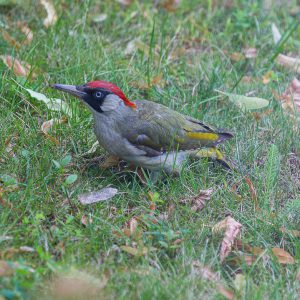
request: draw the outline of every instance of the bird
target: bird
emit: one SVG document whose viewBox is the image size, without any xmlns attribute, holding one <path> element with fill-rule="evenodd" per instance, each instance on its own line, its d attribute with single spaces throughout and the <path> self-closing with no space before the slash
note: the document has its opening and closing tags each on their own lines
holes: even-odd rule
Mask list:
<svg viewBox="0 0 300 300">
<path fill-rule="evenodd" d="M 206 157 L 214 159 L 218 161 L 227 168 L 231 168 L 230 164 L 215 146 L 233 137 L 233 134 L 225 130 L 217 129 L 195 118 L 182 114 L 163 105 L 149 100 L 141 100 L 131 101 L 118 86 L 111 82 L 96 80 L 80 85 L 52 84 L 51 87 L 81 99 L 90 110 L 94 118 L 94 131 L 100 145 L 111 154 L 133 165 L 147 169 L 155 173 L 164 171 L 168 174 L 178 174 L 188 159 L 192 158 L 196 159 Z"/>
</svg>

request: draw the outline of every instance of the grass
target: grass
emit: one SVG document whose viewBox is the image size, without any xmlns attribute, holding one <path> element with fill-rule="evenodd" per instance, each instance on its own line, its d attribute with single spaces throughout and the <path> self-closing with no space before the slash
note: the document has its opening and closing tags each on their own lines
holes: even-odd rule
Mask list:
<svg viewBox="0 0 300 300">
<path fill-rule="evenodd" d="M 299 238 L 283 233 L 279 228 L 300 229 L 299 166 L 300 135 L 274 96 L 274 91 L 281 95 L 295 75 L 273 63 L 279 48 L 274 47 L 271 25 L 274 21 L 285 37 L 281 52 L 299 56 L 299 29 L 291 12 L 297 6 L 293 2 L 266 10 L 262 3 L 246 1 L 227 1 L 233 5 L 224 6 L 221 1 L 182 1 L 174 13 L 146 1 L 135 1 L 127 8 L 114 1 L 54 1 L 59 17 L 58 22 L 46 30 L 41 23 L 45 15 L 41 7 L 30 2 L 21 5 L 1 6 L 1 25 L 6 24 L 11 35 L 20 41 L 23 37 L 13 24 L 19 20 L 27 21 L 34 34 L 33 42 L 16 50 L 4 40 L 0 40 L 0 54 L 9 54 L 32 65 L 38 75 L 35 81 L 17 77 L 0 62 L 1 73 L 0 108 L 0 176 L 9 175 L 17 180 L 17 185 L 2 185 L 3 194 L 0 206 L 0 259 L 19 264 L 9 276 L 0 276 L 0 295 L 6 299 L 50 298 L 50 280 L 65 271 L 83 270 L 101 281 L 104 273 L 108 282 L 95 299 L 223 299 L 215 285 L 199 276 L 192 267 L 192 262 L 198 260 L 220 274 L 221 280 L 227 288 L 234 290 L 237 299 L 298 299 L 300 247 Z M 91 114 L 78 100 L 47 88 L 49 83 L 81 84 L 96 78 L 117 83 L 131 99 L 147 98 L 219 127 L 230 129 L 236 137 L 224 145 L 224 151 L 237 165 L 237 172 L 229 174 L 219 166 L 205 160 L 189 164 L 179 177 L 168 177 L 165 182 L 142 184 L 135 173 L 114 168 L 103 170 L 93 158 L 105 154 L 101 149 L 89 157 L 83 156 L 96 140 L 93 132 Z M 244 242 L 270 251 L 274 247 L 285 248 L 297 261 L 291 265 L 280 265 L 275 257 L 257 260 L 254 265 L 221 263 L 218 254 L 221 238 L 212 234 L 211 227 L 229 215 L 243 225 L 242 238 Z M 29 97 L 23 86 L 54 97 L 61 97 L 72 107 L 73 117 L 63 124 L 55 125 L 51 133 L 60 143 L 56 144 L 41 133 L 40 127 L 43 122 L 59 115 Z M 174 205 L 174 210 L 168 219 L 155 224 L 144 219 L 142 237 L 128 237 L 116 234 L 134 216 L 148 215 L 150 204 L 148 191 L 159 193 L 159 197 L 154 214 L 158 216 Z M 250 112 L 243 112 L 214 90 L 243 94 L 251 92 L 256 96 L 270 100 L 270 112 L 257 118 Z M 120 193 L 110 201 L 87 206 L 81 205 L 77 198 L 78 194 L 99 189 L 109 185 L 118 188 Z M 201 212 L 195 212 L 179 201 L 208 188 L 214 188 L 213 196 Z M 232 62 L 229 55 L 248 47 L 258 48 L 258 58 L 247 61 Z M 137 244 L 149 250 L 145 256 L 133 256 L 121 250 L 122 246 Z M 257 192 L 258 203 L 262 210 L 256 211 L 249 189 L 243 179 L 246 175 L 250 178 Z M 126 45 L 134 39 L 140 40 L 139 47 L 129 54 L 125 54 Z M 240 291 L 235 285 L 236 274 L 243 274 L 247 283 Z M 56 168 L 53 160 L 60 161 L 70 154 L 72 161 L 62 168 Z M 158 75 L 161 81 L 147 89 L 141 89 L 141 81 L 148 84 Z M 262 77 L 270 69 L 274 79 L 268 84 L 262 84 Z M 102 23 L 93 23 L 93 17 L 101 13 L 108 15 Z M 75 183 L 67 185 L 64 179 L 71 174 L 79 175 Z M 91 224 L 84 226 L 81 221 L 83 214 L 93 219 Z M 18 249 L 22 246 L 31 246 L 36 252 L 23 252 Z M 177 238 L 184 239 L 175 249 L 173 243 Z M 231 190 L 236 182 L 238 186 L 237 194 Z M 252 77 L 250 83 L 242 79 L 246 76 Z M 12 145 L 12 152 L 7 152 L 8 145 Z"/>
</svg>

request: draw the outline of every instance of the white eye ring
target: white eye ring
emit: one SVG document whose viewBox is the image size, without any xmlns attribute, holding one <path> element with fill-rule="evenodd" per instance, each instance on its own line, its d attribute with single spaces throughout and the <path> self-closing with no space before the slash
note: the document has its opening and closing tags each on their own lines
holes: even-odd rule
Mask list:
<svg viewBox="0 0 300 300">
<path fill-rule="evenodd" d="M 95 96 L 98 98 L 102 98 L 102 93 L 98 91 L 98 92 L 95 93 Z"/>
</svg>

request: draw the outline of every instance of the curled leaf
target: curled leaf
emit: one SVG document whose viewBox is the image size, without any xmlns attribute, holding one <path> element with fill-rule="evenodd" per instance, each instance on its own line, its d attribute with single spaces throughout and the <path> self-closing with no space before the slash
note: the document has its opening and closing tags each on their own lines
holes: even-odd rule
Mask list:
<svg viewBox="0 0 300 300">
<path fill-rule="evenodd" d="M 299 58 L 295 58 L 291 57 L 281 54 L 279 54 L 276 59 L 276 62 L 284 67 L 289 69 L 297 73 L 300 73 L 300 60 Z"/>
<path fill-rule="evenodd" d="M 214 234 L 215 233 L 225 230 L 224 237 L 221 244 L 220 253 L 220 259 L 222 263 L 225 259 L 230 253 L 235 240 L 239 234 L 241 230 L 242 226 L 239 222 L 235 221 L 232 217 L 229 216 L 223 220 L 215 225 L 214 226 L 212 230 Z"/>
<path fill-rule="evenodd" d="M 123 233 L 128 237 L 134 236 L 137 230 L 138 223 L 137 219 L 133 217 L 133 218 L 130 219 L 127 223 L 125 227 L 125 228 L 122 229 Z"/>
<path fill-rule="evenodd" d="M 15 58 L 9 55 L 1 55 L 0 57 L 6 66 L 11 69 L 16 76 L 20 76 L 27 77 L 30 75 L 31 66 L 28 63 L 22 62 Z M 30 77 L 35 78 L 36 76 L 33 72 Z"/>
<path fill-rule="evenodd" d="M 52 128 L 55 123 L 57 124 L 61 124 L 66 122 L 66 118 L 60 118 L 62 119 L 55 118 L 44 122 L 43 123 L 41 126 L 41 130 L 46 136 L 50 135 L 48 134 L 49 132 Z"/>
<path fill-rule="evenodd" d="M 250 59 L 252 58 L 256 58 L 257 56 L 257 49 L 255 48 L 246 48 L 248 49 L 244 49 L 244 51 L 243 51 L 246 58 Z"/>
<path fill-rule="evenodd" d="M 300 122 L 300 82 L 298 79 L 294 78 L 289 86 L 286 90 L 282 95 L 283 100 L 282 98 L 281 104 L 283 109 L 287 111 L 287 112 L 290 116 L 299 120 Z"/>
<path fill-rule="evenodd" d="M 44 19 L 43 23 L 46 28 L 47 28 L 55 24 L 57 20 L 56 10 L 55 9 L 53 3 L 49 0 L 40 0 L 40 2 L 44 7 L 47 13 L 47 17 Z"/>
<path fill-rule="evenodd" d="M 191 210 L 194 211 L 200 211 L 204 208 L 205 204 L 209 199 L 210 201 L 211 194 L 213 193 L 213 189 L 212 188 L 205 190 L 200 190 L 199 194 L 191 199 L 192 200 L 186 199 L 179 201 L 182 203 L 191 203 Z"/>
<path fill-rule="evenodd" d="M 102 201 L 105 201 L 110 199 L 117 194 L 118 190 L 117 189 L 108 187 L 109 188 L 104 188 L 98 191 L 96 191 L 89 193 L 85 193 L 78 196 L 80 202 L 85 205 L 94 203 Z"/>
<path fill-rule="evenodd" d="M 233 292 L 226 288 L 224 286 L 219 275 L 211 270 L 210 267 L 206 266 L 202 264 L 198 261 L 193 261 L 192 266 L 193 264 L 193 270 L 198 276 L 215 284 L 218 290 L 225 298 L 230 300 L 234 299 L 234 295 Z"/>
</svg>

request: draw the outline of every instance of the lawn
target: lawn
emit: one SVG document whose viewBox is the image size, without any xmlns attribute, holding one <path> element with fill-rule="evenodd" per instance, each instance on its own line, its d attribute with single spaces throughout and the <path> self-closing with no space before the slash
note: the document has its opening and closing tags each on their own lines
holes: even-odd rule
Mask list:
<svg viewBox="0 0 300 300">
<path fill-rule="evenodd" d="M 0 71 L 0 299 L 300 299 L 300 159 L 299 116 L 292 116 L 282 105 L 283 93 L 297 75 L 296 59 L 291 66 L 278 63 L 278 56 L 283 54 L 293 58 L 299 58 L 300 35 L 299 18 L 300 6 L 294 1 L 183 0 L 179 1 L 89 1 L 53 0 L 58 20 L 45 26 L 46 10 L 39 1 L 5 1 L 0 1 L 0 28 L 4 38 L 0 40 Z M 159 182 L 152 182 L 146 171 L 135 169 L 122 163 L 109 166 L 103 162 L 109 155 L 100 147 L 94 148 L 93 119 L 88 109 L 77 99 L 49 88 L 54 83 L 79 85 L 98 78 L 116 83 L 130 99 L 146 99 L 163 104 L 177 111 L 233 133 L 234 137 L 220 147 L 236 168 L 230 172 L 215 162 L 205 159 L 188 163 L 178 176 L 166 176 Z M 222 261 L 219 252 L 225 232 L 217 232 L 215 225 L 229 216 L 242 225 L 228 256 Z M 118 194 L 109 200 L 83 206 L 77 198 L 81 194 L 99 190 L 108 186 L 118 189 Z M 241 109 L 223 93 L 263 98 L 269 101 L 269 106 L 256 110 Z M 26 89 L 64 100 L 71 108 L 68 113 L 52 110 L 42 102 L 32 98 Z M 3 62 L 6 54 L 32 67 L 19 77 Z M 59 120 L 45 134 L 43 124 L 52 119 Z M 281 35 L 275 44 L 272 24 L 276 25 Z M 32 40 L 24 35 L 24 24 L 32 30 Z M 193 208 L 195 197 L 202 199 L 203 207 Z M 207 189 L 210 196 L 202 196 Z"/>
</svg>

